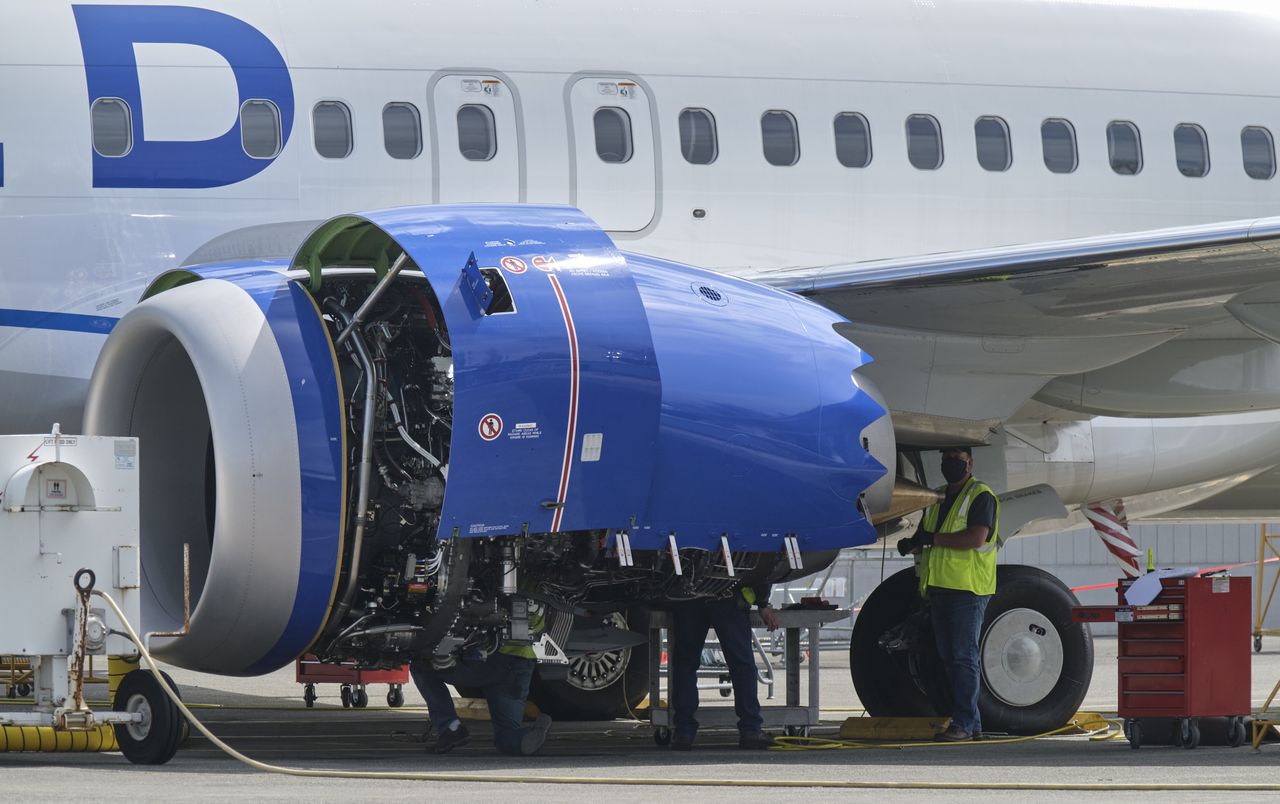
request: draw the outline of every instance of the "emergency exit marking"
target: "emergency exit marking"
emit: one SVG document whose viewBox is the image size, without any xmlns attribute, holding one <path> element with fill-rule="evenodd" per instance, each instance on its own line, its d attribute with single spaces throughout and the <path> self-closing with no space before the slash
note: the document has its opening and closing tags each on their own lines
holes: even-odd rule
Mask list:
<svg viewBox="0 0 1280 804">
<path fill-rule="evenodd" d="M 500 416 L 494 413 L 486 415 L 480 420 L 478 428 L 479 434 L 482 439 L 486 441 L 492 441 L 496 439 L 501 435 L 503 428 L 503 422 Z"/>
<path fill-rule="evenodd" d="M 502 267 L 508 271 L 515 274 L 523 273 L 527 270 L 527 266 L 523 260 L 517 257 L 511 256 L 502 258 L 501 263 Z"/>
</svg>

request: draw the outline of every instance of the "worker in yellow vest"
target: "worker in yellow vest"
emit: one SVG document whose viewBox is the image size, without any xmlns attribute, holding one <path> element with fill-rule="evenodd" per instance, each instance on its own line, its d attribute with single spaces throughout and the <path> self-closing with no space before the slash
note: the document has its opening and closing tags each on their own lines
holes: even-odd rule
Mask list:
<svg viewBox="0 0 1280 804">
<path fill-rule="evenodd" d="M 955 706 L 948 727 L 933 738 L 948 743 L 980 738 L 981 720 L 978 705 L 981 676 L 980 638 L 986 606 L 996 589 L 996 553 L 998 545 L 999 501 L 990 488 L 973 477 L 973 457 L 969 447 L 955 447 L 942 450 L 941 470 L 946 482 L 944 499 L 927 509 L 915 534 L 897 543 L 900 554 L 917 553 L 920 594 L 928 601 L 936 643 L 951 686 Z"/>
</svg>

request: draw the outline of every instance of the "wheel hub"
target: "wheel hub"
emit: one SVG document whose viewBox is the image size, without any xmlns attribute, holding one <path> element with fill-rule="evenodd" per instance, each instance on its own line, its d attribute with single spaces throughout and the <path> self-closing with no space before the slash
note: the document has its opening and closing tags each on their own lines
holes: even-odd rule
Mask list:
<svg viewBox="0 0 1280 804">
<path fill-rule="evenodd" d="M 631 648 L 579 656 L 570 661 L 567 680 L 571 686 L 582 690 L 593 691 L 607 688 L 623 677 L 629 664 Z M 625 630 L 628 626 L 625 617 L 620 613 L 613 613 L 607 623 Z"/>
<path fill-rule="evenodd" d="M 129 698 L 125 708 L 128 713 L 142 715 L 142 721 L 135 723 L 131 722 L 126 725 L 126 729 L 133 740 L 140 742 L 145 741 L 149 734 L 152 722 L 152 709 L 146 698 L 140 694 L 134 694 Z"/>
<path fill-rule="evenodd" d="M 1012 706 L 1029 706 L 1039 702 L 1051 693 L 1062 675 L 1064 655 L 1063 643 L 1057 630 L 1043 613 L 1030 608 L 1015 608 L 1001 614 L 991 625 L 984 636 L 981 648 L 983 675 L 989 689 L 1000 700 Z"/>
</svg>

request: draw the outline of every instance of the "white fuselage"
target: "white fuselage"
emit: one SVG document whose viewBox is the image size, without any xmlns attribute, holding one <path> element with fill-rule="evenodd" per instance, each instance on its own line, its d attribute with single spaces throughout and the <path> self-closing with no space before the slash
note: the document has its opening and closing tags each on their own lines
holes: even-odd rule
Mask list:
<svg viewBox="0 0 1280 804">
<path fill-rule="evenodd" d="M 208 0 L 201 7 L 238 21 L 222 43 L 238 41 L 246 27 L 266 38 L 285 64 L 293 114 L 279 151 L 252 176 L 216 187 L 145 186 L 150 163 L 140 162 L 135 186 L 104 187 L 96 175 L 91 108 L 101 65 L 86 64 L 86 33 L 70 3 L 30 1 L 0 8 L 0 278 L 0 309 L 119 317 L 147 281 L 226 233 L 266 224 L 324 219 L 340 212 L 408 204 L 478 201 L 572 203 L 598 219 L 623 247 L 746 276 L 777 268 L 875 259 L 1272 215 L 1280 205 L 1280 178 L 1252 179 L 1243 168 L 1242 132 L 1247 126 L 1280 132 L 1279 15 L 1258 4 L 1195 2 L 1122 4 L 1025 0 L 814 2 L 798 7 L 766 2 L 654 3 L 622 8 L 586 2 L 510 2 L 483 9 L 438 2 L 384 3 L 363 7 L 327 0 Z M 234 53 L 161 39 L 132 46 L 141 103 L 132 112 L 133 160 L 149 142 L 205 142 L 237 129 L 241 107 Z M 43 427 L 50 414 L 73 418 L 103 336 L 27 325 L 0 317 L 1 430 Z M 350 112 L 350 155 L 329 159 L 318 152 L 315 109 L 336 100 Z M 384 145 L 387 104 L 410 104 L 420 123 L 420 154 L 397 160 Z M 481 105 L 492 118 L 493 154 L 485 161 L 465 158 L 459 144 L 458 108 Z M 683 156 L 681 112 L 704 109 L 715 119 L 715 160 L 695 165 Z M 625 163 L 600 158 L 594 119 L 600 107 L 623 109 L 631 126 Z M 843 113 L 856 113 L 868 124 L 870 159 L 861 167 L 842 166 L 833 125 Z M 1111 167 L 1107 131 L 1112 121 L 1130 121 L 1140 133 L 1142 169 L 1134 176 Z M 762 118 L 783 111 L 795 122 L 795 164 L 770 164 L 763 152 Z M 942 162 L 935 170 L 913 167 L 906 130 L 912 115 L 937 121 Z M 976 155 L 976 122 L 994 116 L 1007 131 L 1010 160 L 1006 170 L 983 169 Z M 1193 178 L 1180 172 L 1173 131 L 1185 123 L 1204 131 L 1208 172 Z M 1074 134 L 1074 170 L 1055 173 L 1048 168 L 1042 128 L 1047 120 L 1065 120 Z"/>
</svg>

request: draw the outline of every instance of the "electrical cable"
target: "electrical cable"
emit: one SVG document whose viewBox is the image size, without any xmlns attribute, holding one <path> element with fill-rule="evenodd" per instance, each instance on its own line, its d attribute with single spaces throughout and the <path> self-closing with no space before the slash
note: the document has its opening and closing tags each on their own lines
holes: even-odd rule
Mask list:
<svg viewBox="0 0 1280 804">
<path fill-rule="evenodd" d="M 660 777 L 656 778 L 518 775 L 436 772 L 362 771 L 329 770 L 280 766 L 253 759 L 222 741 L 197 719 L 164 677 L 154 659 L 111 595 L 95 589 L 90 593 L 104 600 L 123 625 L 160 687 L 193 726 L 223 752 L 252 768 L 267 772 L 298 777 L 442 782 L 447 783 L 485 783 L 618 786 L 785 788 L 949 790 L 1087 791 L 1179 791 L 1280 792 L 1280 783 L 1187 783 L 1165 782 L 1139 783 L 1085 783 L 898 781 L 812 779 L 725 779 Z M 1012 738 L 976 743 L 990 745 L 1023 741 L 1036 738 Z"/>
</svg>

